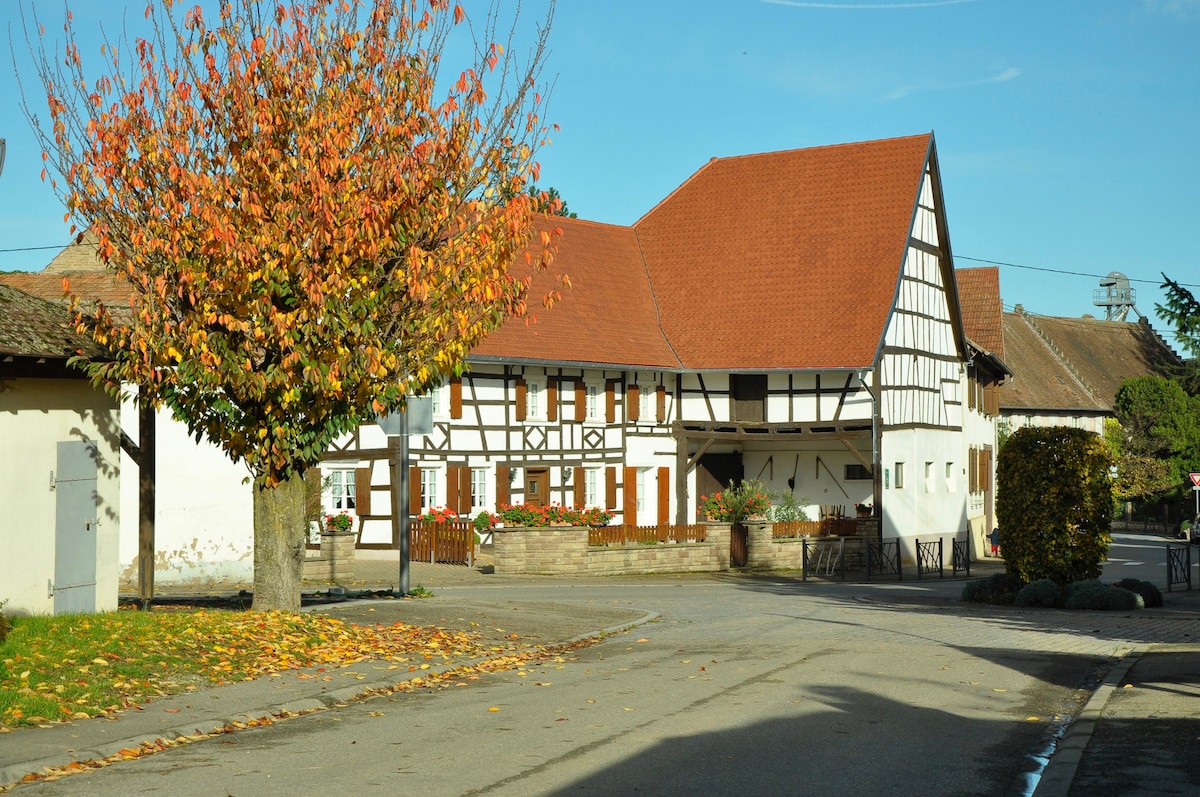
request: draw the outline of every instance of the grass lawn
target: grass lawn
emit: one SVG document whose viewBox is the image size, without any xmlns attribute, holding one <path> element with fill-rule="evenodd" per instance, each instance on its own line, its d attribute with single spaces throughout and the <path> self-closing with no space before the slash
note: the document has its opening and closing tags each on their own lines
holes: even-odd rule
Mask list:
<svg viewBox="0 0 1200 797">
<path fill-rule="evenodd" d="M 475 635 L 407 624 L 361 626 L 318 615 L 160 608 L 150 613 L 128 610 L 102 614 L 12 618 L 12 630 L 0 647 L 0 732 L 16 727 L 86 718 L 119 711 L 154 697 L 179 693 L 206 685 L 251 679 L 271 673 L 317 665 L 337 667 L 369 659 L 408 662 L 413 670 L 496 653 Z"/>
</svg>

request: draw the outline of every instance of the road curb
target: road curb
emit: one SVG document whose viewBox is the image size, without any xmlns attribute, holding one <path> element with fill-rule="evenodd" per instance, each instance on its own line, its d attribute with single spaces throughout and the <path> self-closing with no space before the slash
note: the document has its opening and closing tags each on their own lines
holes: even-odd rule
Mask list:
<svg viewBox="0 0 1200 797">
<path fill-rule="evenodd" d="M 1070 724 L 1045 767 L 1031 797 L 1067 797 L 1083 756 L 1111 694 L 1121 683 L 1147 647 L 1140 646 L 1127 654 L 1106 673 L 1100 686 L 1094 691 L 1084 707 Z"/>
</svg>

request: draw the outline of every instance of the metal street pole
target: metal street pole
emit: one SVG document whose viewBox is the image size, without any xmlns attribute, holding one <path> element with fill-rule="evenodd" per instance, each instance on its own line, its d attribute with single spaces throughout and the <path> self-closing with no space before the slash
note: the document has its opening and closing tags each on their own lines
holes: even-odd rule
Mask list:
<svg viewBox="0 0 1200 797">
<path fill-rule="evenodd" d="M 399 554 L 399 578 L 397 590 L 401 595 L 407 594 L 410 588 L 410 521 L 407 502 L 409 493 L 408 442 L 408 416 L 406 411 L 398 410 L 388 416 L 379 418 L 378 423 L 388 436 L 392 512 L 391 513 L 393 539 Z"/>
<path fill-rule="evenodd" d="M 410 516 L 407 503 L 410 492 L 408 458 L 409 460 L 409 424 L 407 408 L 401 412 L 400 452 L 400 503 L 394 510 L 400 513 L 399 564 L 399 593 L 405 596 L 410 590 Z"/>
</svg>

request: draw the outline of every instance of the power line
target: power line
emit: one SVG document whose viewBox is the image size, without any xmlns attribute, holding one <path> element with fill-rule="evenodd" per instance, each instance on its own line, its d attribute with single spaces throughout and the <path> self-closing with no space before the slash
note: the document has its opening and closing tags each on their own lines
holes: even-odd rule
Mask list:
<svg viewBox="0 0 1200 797">
<path fill-rule="evenodd" d="M 7 253 L 14 253 L 34 251 L 56 249 L 63 249 L 65 245 L 59 244 L 61 245 L 47 246 L 40 246 L 16 248 L 0 249 L 0 254 Z"/>
<path fill-rule="evenodd" d="M 1019 264 L 988 259 L 970 257 L 961 255 L 955 255 L 955 260 L 964 260 L 1008 267 L 1073 276 L 1090 277 L 1101 280 L 1109 275 L 1103 275 Z M 1161 287 L 1163 283 L 1155 280 L 1127 278 L 1130 283 L 1141 283 Z M 1179 282 L 1176 283 L 1184 287 L 1193 287 L 1200 288 L 1200 284 Z"/>
</svg>

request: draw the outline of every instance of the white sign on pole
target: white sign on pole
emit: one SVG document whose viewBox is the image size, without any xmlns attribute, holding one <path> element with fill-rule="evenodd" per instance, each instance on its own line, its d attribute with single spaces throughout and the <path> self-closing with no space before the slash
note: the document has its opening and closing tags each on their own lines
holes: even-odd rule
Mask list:
<svg viewBox="0 0 1200 797">
<path fill-rule="evenodd" d="M 1189 476 L 1194 487 L 1196 488 L 1200 488 L 1200 473 L 1190 473 Z"/>
</svg>

